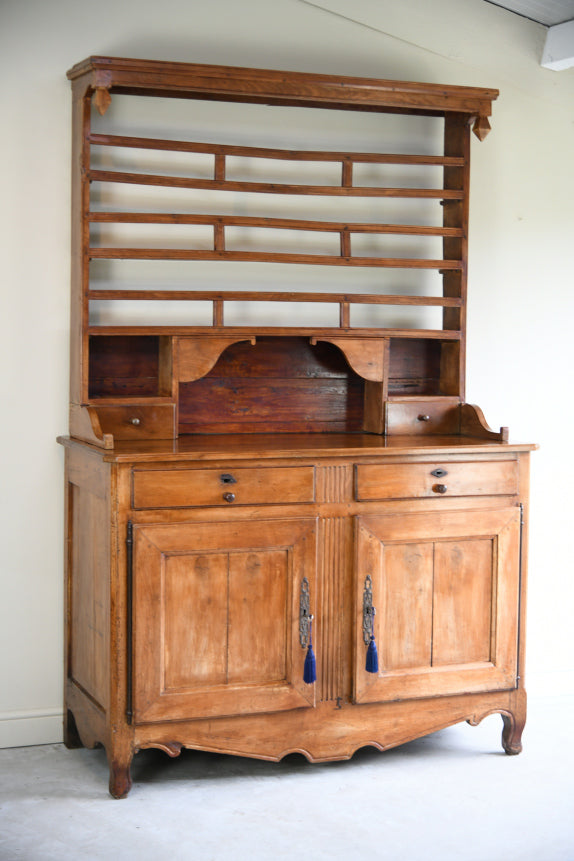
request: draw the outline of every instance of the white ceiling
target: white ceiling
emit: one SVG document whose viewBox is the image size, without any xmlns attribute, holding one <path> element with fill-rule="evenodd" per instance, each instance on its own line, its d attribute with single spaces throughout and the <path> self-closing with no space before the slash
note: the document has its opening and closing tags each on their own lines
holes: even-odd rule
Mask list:
<svg viewBox="0 0 574 861">
<path fill-rule="evenodd" d="M 554 26 L 574 19 L 574 0 L 500 0 L 485 0 L 491 4 L 501 7 L 546 26 Z"/>
</svg>

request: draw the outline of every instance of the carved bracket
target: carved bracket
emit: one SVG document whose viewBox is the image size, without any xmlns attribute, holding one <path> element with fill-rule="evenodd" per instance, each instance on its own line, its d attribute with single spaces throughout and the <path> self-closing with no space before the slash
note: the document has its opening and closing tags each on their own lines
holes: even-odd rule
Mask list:
<svg viewBox="0 0 574 861">
<path fill-rule="evenodd" d="M 71 436 L 106 449 L 112 449 L 114 445 L 113 435 L 102 431 L 97 409 L 89 406 L 83 406 L 76 404 L 71 404 L 69 414 L 69 427 Z"/>
<path fill-rule="evenodd" d="M 480 141 L 484 140 L 491 130 L 491 126 L 487 116 L 478 115 L 474 123 L 472 131 Z"/>
<path fill-rule="evenodd" d="M 493 431 L 488 425 L 482 411 L 478 406 L 469 404 L 461 404 L 460 409 L 460 417 L 461 435 L 466 436 L 475 437 L 483 439 L 490 439 L 502 442 L 508 442 L 509 438 L 509 431 L 508 427 L 501 427 L 499 432 Z"/>
<path fill-rule="evenodd" d="M 111 103 L 112 98 L 108 87 L 97 87 L 94 96 L 94 103 L 102 117 L 105 114 Z"/>
<path fill-rule="evenodd" d="M 231 337 L 199 338 L 189 337 L 178 339 L 177 346 L 177 377 L 179 382 L 191 382 L 199 379 L 206 375 L 214 366 L 227 347 L 242 341 L 249 341 L 253 346 L 256 342 L 255 336 L 244 338 L 229 336 Z"/>
<path fill-rule="evenodd" d="M 328 337 L 322 338 L 312 337 L 310 341 L 311 345 L 316 345 L 320 341 L 330 342 L 342 351 L 348 363 L 355 372 L 364 379 L 375 382 L 382 382 L 384 378 L 388 343 L 388 339 L 380 338 L 375 339 L 359 338 L 346 338 Z"/>
</svg>

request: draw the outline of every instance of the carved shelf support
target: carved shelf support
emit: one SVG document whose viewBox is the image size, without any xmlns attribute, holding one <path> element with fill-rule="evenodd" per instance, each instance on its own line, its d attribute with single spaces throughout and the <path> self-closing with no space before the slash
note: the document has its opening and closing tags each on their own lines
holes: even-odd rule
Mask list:
<svg viewBox="0 0 574 861">
<path fill-rule="evenodd" d="M 479 115 L 476 119 L 473 126 L 473 131 L 477 138 L 481 141 L 483 141 L 489 133 L 491 129 L 490 123 L 487 117 Z"/>
<path fill-rule="evenodd" d="M 253 346 L 256 342 L 255 336 L 247 337 L 230 336 L 232 337 L 218 337 L 207 339 L 189 337 L 178 339 L 177 348 L 177 378 L 179 382 L 189 382 L 197 380 L 206 375 L 214 366 L 224 351 L 230 346 L 241 341 L 249 341 Z"/>
<path fill-rule="evenodd" d="M 490 439 L 502 442 L 509 442 L 509 431 L 508 427 L 501 427 L 499 432 L 493 431 L 488 425 L 482 411 L 478 406 L 469 404 L 461 404 L 460 411 L 460 431 L 463 436 L 472 436 L 483 439 Z"/>
<path fill-rule="evenodd" d="M 94 103 L 102 117 L 105 114 L 111 103 L 112 98 L 108 88 L 100 86 L 96 88 L 94 96 Z"/>
<path fill-rule="evenodd" d="M 69 419 L 70 435 L 74 437 L 95 445 L 108 449 L 112 449 L 114 445 L 113 435 L 109 433 L 104 433 L 101 427 L 97 409 L 93 407 L 74 404 L 70 405 Z"/>
<path fill-rule="evenodd" d="M 388 339 L 379 338 L 370 340 L 361 338 L 313 337 L 310 340 L 311 345 L 316 345 L 320 341 L 331 343 L 342 351 L 351 368 L 360 376 L 366 380 L 377 382 L 383 382 L 388 360 Z"/>
</svg>

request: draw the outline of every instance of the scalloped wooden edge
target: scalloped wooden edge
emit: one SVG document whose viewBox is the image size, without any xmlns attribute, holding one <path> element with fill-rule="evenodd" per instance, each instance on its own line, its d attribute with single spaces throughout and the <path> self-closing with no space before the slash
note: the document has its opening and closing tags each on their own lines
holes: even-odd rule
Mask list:
<svg viewBox="0 0 574 861">
<path fill-rule="evenodd" d="M 488 425 L 482 411 L 478 406 L 464 403 L 460 407 L 460 431 L 461 435 L 477 438 L 495 440 L 506 443 L 509 441 L 509 427 L 501 427 L 499 432 L 492 430 Z"/>
<path fill-rule="evenodd" d="M 114 439 L 112 434 L 102 432 L 97 410 L 93 407 L 76 404 L 71 404 L 69 414 L 69 426 L 70 436 L 100 447 L 106 449 L 113 449 L 114 445 Z"/>
<path fill-rule="evenodd" d="M 175 346 L 177 369 L 176 374 L 178 382 L 191 382 L 199 379 L 206 375 L 214 366 L 225 350 L 231 345 L 244 341 L 248 341 L 254 346 L 256 342 L 256 336 L 241 337 L 233 336 L 208 338 L 192 337 L 178 338 Z"/>
<path fill-rule="evenodd" d="M 348 363 L 355 372 L 364 379 L 373 382 L 383 382 L 385 377 L 388 339 L 383 338 L 370 340 L 360 338 L 310 337 L 310 345 L 315 345 L 320 341 L 331 343 L 342 351 Z"/>
</svg>

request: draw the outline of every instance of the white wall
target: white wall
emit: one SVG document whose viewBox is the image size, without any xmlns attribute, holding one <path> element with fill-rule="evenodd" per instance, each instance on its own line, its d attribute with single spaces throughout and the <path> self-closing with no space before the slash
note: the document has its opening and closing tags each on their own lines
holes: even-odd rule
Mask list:
<svg viewBox="0 0 574 861">
<path fill-rule="evenodd" d="M 494 87 L 502 91 L 494 107 L 493 131 L 484 144 L 474 143 L 471 209 L 468 400 L 482 406 L 491 425 L 509 424 L 512 438 L 541 443 L 541 451 L 534 455 L 528 660 L 530 693 L 543 694 L 574 690 L 574 658 L 571 632 L 573 599 L 570 498 L 574 477 L 565 446 L 574 426 L 572 387 L 573 256 L 574 146 L 574 70 L 556 73 L 538 67 L 545 29 L 479 0 L 321 0 L 318 4 L 301 0 L 112 0 L 4 0 L 0 8 L 1 150 L 2 177 L 0 219 L 2 305 L 2 441 L 0 655 L 0 746 L 60 741 L 62 668 L 63 455 L 54 438 L 67 429 L 70 157 L 70 94 L 65 72 L 71 65 L 91 54 L 202 62 Z"/>
</svg>

